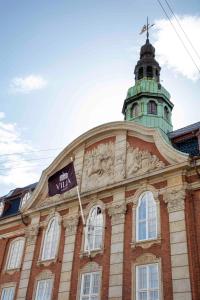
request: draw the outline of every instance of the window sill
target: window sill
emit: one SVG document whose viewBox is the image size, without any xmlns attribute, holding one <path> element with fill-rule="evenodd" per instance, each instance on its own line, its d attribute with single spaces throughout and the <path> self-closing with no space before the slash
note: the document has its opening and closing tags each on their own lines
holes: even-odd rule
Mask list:
<svg viewBox="0 0 200 300">
<path fill-rule="evenodd" d="M 131 243 L 131 248 L 142 247 L 144 249 L 150 248 L 152 245 L 157 244 L 161 244 L 161 238 L 156 238 L 158 239 L 147 240 L 141 241 L 137 241 L 136 243 L 136 241 Z"/>
<path fill-rule="evenodd" d="M 20 272 L 20 268 L 16 268 L 12 269 L 5 269 L 4 272 L 10 275 L 14 274 L 16 272 Z"/>
<path fill-rule="evenodd" d="M 91 256 L 89 257 L 93 257 L 92 258 L 99 254 L 102 255 L 103 253 L 103 249 L 94 249 L 96 250 L 91 250 L 90 252 L 90 256 L 88 251 L 82 251 L 80 254 L 80 256 L 81 258 Z"/>
<path fill-rule="evenodd" d="M 56 258 L 45 260 L 38 260 L 37 265 L 40 266 L 48 266 L 53 263 L 56 263 L 57 259 L 57 257 L 54 257 Z"/>
</svg>

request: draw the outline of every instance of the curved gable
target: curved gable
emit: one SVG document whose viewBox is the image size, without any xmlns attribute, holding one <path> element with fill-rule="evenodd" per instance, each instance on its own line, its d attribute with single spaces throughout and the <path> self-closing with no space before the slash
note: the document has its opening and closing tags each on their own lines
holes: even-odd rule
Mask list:
<svg viewBox="0 0 200 300">
<path fill-rule="evenodd" d="M 92 129 L 80 136 L 67 146 L 55 159 L 48 168 L 43 171 L 39 182 L 32 196 L 31 200 L 23 209 L 23 211 L 42 205 L 48 200 L 48 178 L 56 172 L 65 166 L 70 162 L 72 156 L 74 159 L 74 164 L 77 180 L 81 193 L 85 193 L 107 187 L 119 183 L 124 180 L 148 174 L 157 171 L 161 171 L 171 165 L 187 162 L 189 156 L 176 150 L 169 144 L 165 140 L 158 130 L 151 128 L 147 128 L 141 125 L 131 122 L 123 121 L 121 122 L 113 122 L 102 125 Z M 75 188 L 64 194 L 64 198 L 76 197 L 76 189 Z M 55 198 L 56 202 L 61 195 L 51 197 L 51 202 Z"/>
</svg>

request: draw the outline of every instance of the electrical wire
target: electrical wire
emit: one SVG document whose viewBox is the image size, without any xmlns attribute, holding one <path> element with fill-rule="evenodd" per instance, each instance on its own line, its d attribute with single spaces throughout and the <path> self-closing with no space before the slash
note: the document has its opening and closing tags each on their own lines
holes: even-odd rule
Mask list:
<svg viewBox="0 0 200 300">
<path fill-rule="evenodd" d="M 165 9 L 160 1 L 161 0 L 157 0 L 157 1 L 162 9 L 165 15 L 171 24 L 174 30 L 182 44 L 184 48 L 194 64 L 200 74 L 200 69 L 193 58 L 193 57 L 187 48 L 187 47 L 184 42 L 177 30 L 170 18 Z"/>
<path fill-rule="evenodd" d="M 54 151 L 59 150 L 57 149 L 61 149 L 64 147 L 59 147 L 57 148 L 52 148 L 46 149 L 36 150 L 24 152 L 15 152 L 7 154 L 0 154 L 0 157 L 9 156 L 16 155 L 20 155 L 29 154 L 41 152 Z"/>
<path fill-rule="evenodd" d="M 200 56 L 198 52 L 192 43 L 187 34 L 183 28 L 179 19 L 175 14 L 176 13 L 174 13 L 172 8 L 167 0 L 164 0 L 172 14 L 177 22 L 183 33 L 188 42 L 192 48 L 196 55 L 199 59 L 200 61 Z"/>
</svg>

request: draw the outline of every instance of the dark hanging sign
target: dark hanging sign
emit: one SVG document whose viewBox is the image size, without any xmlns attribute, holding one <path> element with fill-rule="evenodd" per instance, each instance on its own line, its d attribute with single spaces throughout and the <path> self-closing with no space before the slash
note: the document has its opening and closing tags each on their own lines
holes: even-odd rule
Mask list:
<svg viewBox="0 0 200 300">
<path fill-rule="evenodd" d="M 51 176 L 48 180 L 48 182 L 49 196 L 53 196 L 57 194 L 61 194 L 67 191 L 68 191 L 77 185 L 76 177 L 74 168 L 73 161 L 66 166 Z"/>
</svg>

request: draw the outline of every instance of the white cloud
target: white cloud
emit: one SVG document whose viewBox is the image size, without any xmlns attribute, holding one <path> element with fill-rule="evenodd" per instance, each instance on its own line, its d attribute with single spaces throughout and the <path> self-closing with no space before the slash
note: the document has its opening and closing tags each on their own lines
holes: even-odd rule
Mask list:
<svg viewBox="0 0 200 300">
<path fill-rule="evenodd" d="M 0 112 L 0 119 L 3 119 L 5 116 L 4 112 Z"/>
<path fill-rule="evenodd" d="M 19 130 L 16 124 L 12 123 L 9 123 L 4 120 L 0 119 L 0 178 L 1 194 L 3 190 L 1 189 L 9 191 L 11 187 L 22 186 L 32 183 L 38 179 L 39 175 L 37 170 L 33 161 L 29 161 L 28 157 L 23 154 L 34 150 L 28 143 L 23 141 Z M 0 112 L 0 117 L 5 116 L 4 113 Z"/>
<path fill-rule="evenodd" d="M 47 82 L 42 76 L 38 75 L 29 75 L 25 77 L 16 77 L 12 79 L 10 85 L 10 89 L 12 93 L 28 93 L 32 91 L 37 90 L 44 88 L 47 84 Z"/>
<path fill-rule="evenodd" d="M 157 32 L 155 33 L 156 43 L 155 41 L 156 52 L 158 59 L 161 64 L 165 65 L 169 68 L 171 68 L 176 72 L 194 81 L 200 78 L 200 74 L 178 38 L 172 26 L 169 21 L 170 20 L 163 19 L 155 21 Z M 177 16 L 183 28 L 196 50 L 200 54 L 200 38 L 199 40 L 200 16 L 191 16 L 187 15 L 185 16 Z M 200 68 L 200 60 L 185 37 L 183 33 L 176 23 L 175 18 L 172 18 L 171 21 L 175 25 L 176 29 L 190 52 L 194 58 L 199 68 Z"/>
</svg>

